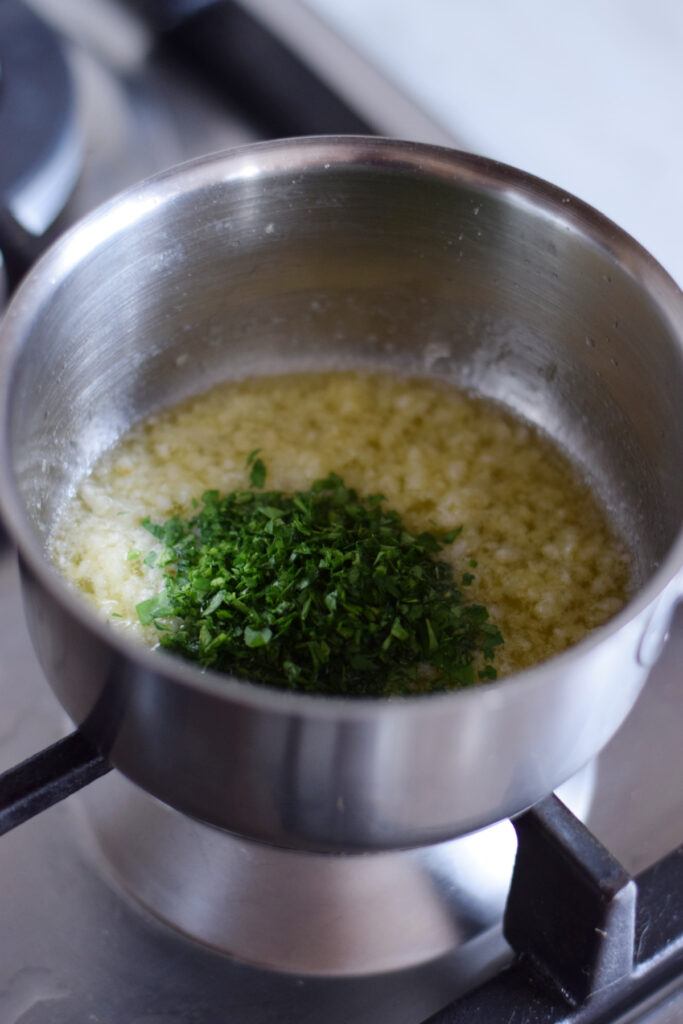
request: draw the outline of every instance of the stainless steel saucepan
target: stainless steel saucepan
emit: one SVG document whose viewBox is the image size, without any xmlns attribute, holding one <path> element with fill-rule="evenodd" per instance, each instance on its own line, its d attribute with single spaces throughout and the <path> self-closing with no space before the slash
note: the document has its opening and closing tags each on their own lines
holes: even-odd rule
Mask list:
<svg viewBox="0 0 683 1024">
<path fill-rule="evenodd" d="M 434 843 L 519 812 L 550 792 L 596 754 L 630 710 L 663 643 L 672 607 L 683 589 L 683 295 L 652 258 L 618 228 L 572 197 L 528 175 L 474 156 L 392 140 L 341 137 L 279 141 L 216 155 L 168 172 L 115 198 L 63 237 L 26 278 L 2 324 L 2 421 L 0 483 L 2 511 L 19 551 L 27 616 L 35 648 L 57 697 L 88 739 L 123 773 L 163 801 L 206 822 L 269 843 L 320 850 L 368 850 Z M 625 610 L 583 642 L 545 663 L 503 681 L 445 695 L 385 700 L 334 699 L 276 691 L 199 670 L 167 655 L 139 648 L 111 631 L 60 578 L 44 549 L 59 507 L 99 454 L 139 418 L 223 379 L 252 373 L 367 365 L 448 379 L 501 401 L 545 429 L 582 467 L 633 550 L 637 589 Z"/>
</svg>

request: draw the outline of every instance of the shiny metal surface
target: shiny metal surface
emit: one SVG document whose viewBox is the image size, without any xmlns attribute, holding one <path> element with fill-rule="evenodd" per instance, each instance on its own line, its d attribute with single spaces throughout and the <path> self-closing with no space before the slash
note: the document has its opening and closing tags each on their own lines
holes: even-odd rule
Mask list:
<svg viewBox="0 0 683 1024">
<path fill-rule="evenodd" d="M 654 993 L 645 1004 L 628 1011 L 615 1022 L 615 1024 L 665 1024 L 678 1024 L 683 1017 L 683 985 L 679 977 L 675 982 L 666 986 L 665 990 Z"/>
<path fill-rule="evenodd" d="M 683 492 L 680 396 L 683 385 L 683 299 L 673 283 L 631 239 L 572 198 L 523 174 L 474 157 L 390 140 L 298 140 L 248 148 L 180 168 L 115 199 L 65 237 L 31 273 L 4 320 L 2 505 L 23 560 L 25 599 L 34 643 L 53 688 L 72 717 L 130 779 L 182 811 L 245 836 L 313 850 L 371 850 L 438 842 L 515 813 L 554 788 L 600 750 L 630 710 L 664 635 L 666 620 L 679 593 Z M 284 694 L 199 672 L 159 654 L 137 650 L 112 635 L 61 582 L 41 549 L 61 499 L 90 463 L 134 419 L 224 377 L 294 366 L 376 365 L 448 378 L 500 400 L 541 425 L 579 461 L 633 544 L 639 590 L 623 614 L 571 651 L 511 680 L 465 692 L 408 701 L 343 701 Z"/>
<path fill-rule="evenodd" d="M 500 822 L 476 833 L 428 848 L 355 855 L 316 854 L 288 850 L 244 840 L 190 818 L 155 800 L 115 772 L 104 786 L 88 789 L 79 797 L 98 846 L 118 882 L 147 908 L 187 935 L 240 960 L 309 976 L 364 976 L 408 969 L 449 956 L 469 962 L 472 944 L 499 927 L 509 887 L 516 847 L 515 833 L 510 821 Z M 592 762 L 560 788 L 558 795 L 584 821 L 594 792 L 596 763 Z"/>
</svg>

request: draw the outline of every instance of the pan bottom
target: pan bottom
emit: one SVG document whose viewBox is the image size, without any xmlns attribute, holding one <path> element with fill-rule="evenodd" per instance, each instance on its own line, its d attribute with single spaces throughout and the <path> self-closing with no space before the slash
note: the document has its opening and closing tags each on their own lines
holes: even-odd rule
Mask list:
<svg viewBox="0 0 683 1024">
<path fill-rule="evenodd" d="M 501 920 L 515 853 L 515 832 L 508 820 L 459 839 L 419 849 L 355 855 L 314 854 L 259 844 L 199 822 L 165 805 L 114 772 L 80 797 L 99 862 L 106 875 L 154 915 L 192 939 L 242 961 L 277 971 L 316 976 L 362 976 L 406 969 L 448 958 L 455 996 L 484 971 L 493 970 L 506 955 Z M 580 818 L 589 812 L 596 771 L 592 762 L 557 792 Z"/>
</svg>

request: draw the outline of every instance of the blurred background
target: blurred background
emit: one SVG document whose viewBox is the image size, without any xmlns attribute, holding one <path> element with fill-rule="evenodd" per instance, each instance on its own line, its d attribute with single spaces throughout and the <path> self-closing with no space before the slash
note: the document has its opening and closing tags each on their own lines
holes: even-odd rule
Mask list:
<svg viewBox="0 0 683 1024">
<path fill-rule="evenodd" d="M 683 4 L 678 0 L 435 0 L 307 0 L 377 66 L 398 83 L 447 130 L 456 146 L 509 163 L 549 180 L 594 205 L 636 237 L 683 285 Z"/>
<path fill-rule="evenodd" d="M 510 163 L 545 178 L 596 206 L 637 238 L 678 280 L 683 283 L 683 115 L 683 4 L 678 0 L 576 0 L 566 4 L 541 0 L 313 0 L 5 0 L 0 0 L 0 251 L 3 257 L 0 292 L 8 293 L 48 241 L 88 209 L 132 182 L 189 157 L 265 137 L 326 132 L 371 132 L 451 145 Z"/>
</svg>

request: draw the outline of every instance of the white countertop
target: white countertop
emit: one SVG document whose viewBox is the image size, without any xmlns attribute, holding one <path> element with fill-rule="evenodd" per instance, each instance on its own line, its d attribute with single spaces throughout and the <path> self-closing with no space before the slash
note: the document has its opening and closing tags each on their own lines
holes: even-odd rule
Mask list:
<svg viewBox="0 0 683 1024">
<path fill-rule="evenodd" d="M 305 0 L 337 31 L 442 124 L 458 147 L 505 161 L 553 182 L 589 202 L 626 229 L 657 258 L 683 286 L 683 2 L 679 0 L 574 0 L 569 4 L 550 0 L 401 0 Z"/>
</svg>

